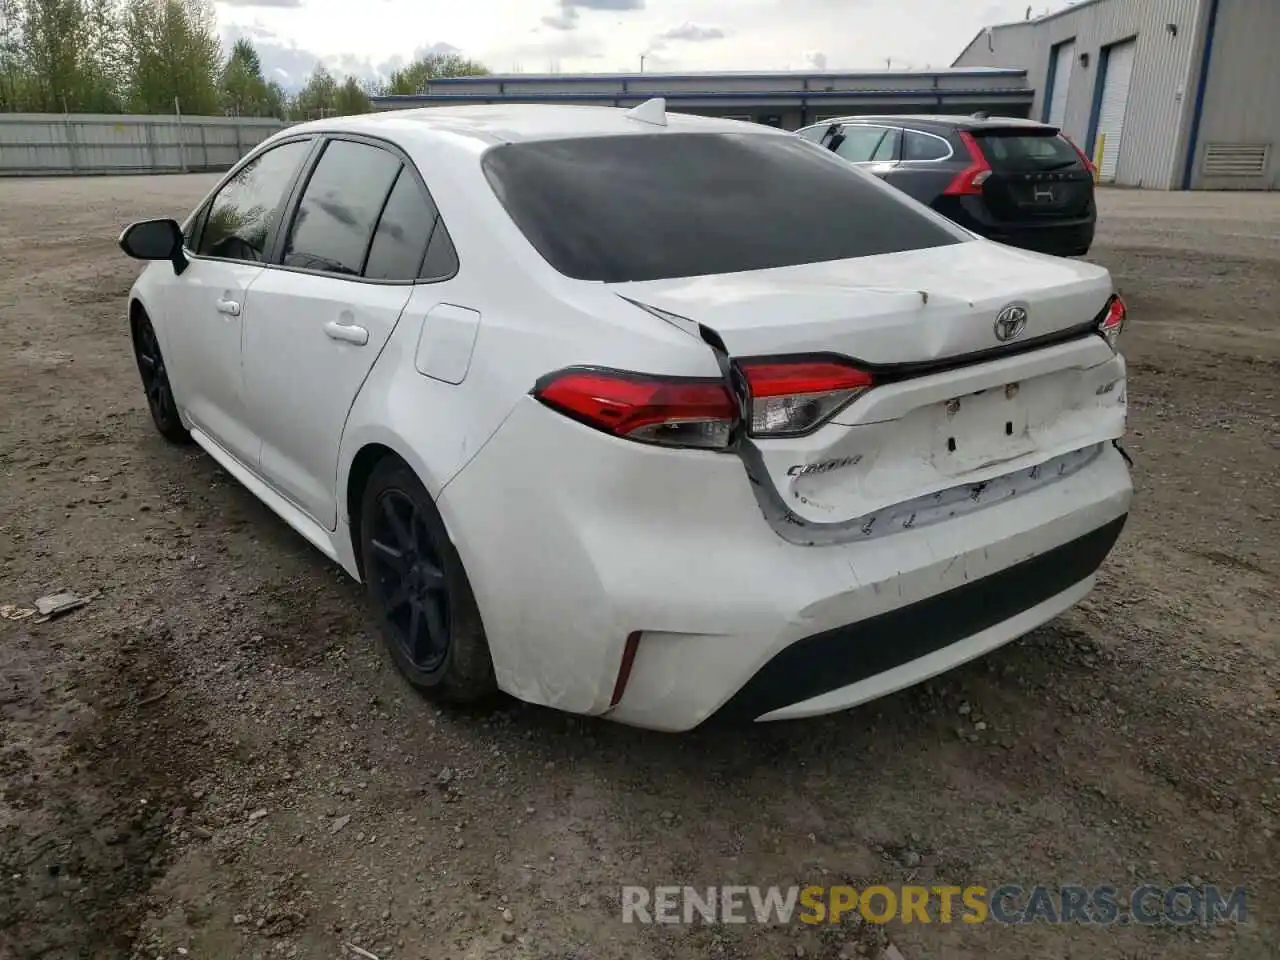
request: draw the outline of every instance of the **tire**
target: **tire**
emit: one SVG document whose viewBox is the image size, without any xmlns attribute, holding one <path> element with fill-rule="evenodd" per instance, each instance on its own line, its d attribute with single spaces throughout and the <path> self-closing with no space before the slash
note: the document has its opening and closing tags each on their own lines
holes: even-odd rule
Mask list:
<svg viewBox="0 0 1280 960">
<path fill-rule="evenodd" d="M 168 441 L 179 444 L 189 443 L 191 438 L 181 421 L 168 377 L 167 370 L 153 326 L 145 311 L 137 310 L 131 321 L 131 332 L 136 362 L 151 416 L 157 431 Z"/>
<path fill-rule="evenodd" d="M 412 470 L 397 458 L 387 457 L 373 469 L 362 496 L 359 550 L 367 593 L 393 661 L 412 686 L 431 699 L 457 704 L 475 704 L 498 690 L 479 611 L 460 558 L 427 491 Z"/>
</svg>

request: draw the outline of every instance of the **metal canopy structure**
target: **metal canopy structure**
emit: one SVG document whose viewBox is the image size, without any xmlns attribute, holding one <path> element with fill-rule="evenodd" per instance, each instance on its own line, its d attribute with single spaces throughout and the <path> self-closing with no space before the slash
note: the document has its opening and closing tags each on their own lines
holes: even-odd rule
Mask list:
<svg viewBox="0 0 1280 960">
<path fill-rule="evenodd" d="M 385 110 L 460 104 L 527 103 L 595 104 L 633 108 L 653 98 L 664 98 L 670 111 L 735 117 L 792 129 L 834 115 L 857 113 L 923 112 L 966 114 L 979 110 L 1014 116 L 1027 116 L 1035 96 L 1023 69 L 957 68 L 932 71 L 828 72 L 568 74 L 517 74 L 451 78 L 434 81 L 424 94 L 372 97 L 374 109 Z"/>
</svg>

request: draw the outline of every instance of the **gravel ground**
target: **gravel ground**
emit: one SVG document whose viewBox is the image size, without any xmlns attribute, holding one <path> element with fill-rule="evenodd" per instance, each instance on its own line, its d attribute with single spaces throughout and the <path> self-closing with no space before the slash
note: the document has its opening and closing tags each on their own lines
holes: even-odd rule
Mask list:
<svg viewBox="0 0 1280 960">
<path fill-rule="evenodd" d="M 679 736 L 651 734 L 511 703 L 486 716 L 440 711 L 409 692 L 381 651 L 358 589 L 197 450 L 171 448 L 153 432 L 136 379 L 122 310 L 136 267 L 117 252 L 114 238 L 127 219 L 185 213 L 214 180 L 195 177 L 0 182 L 0 604 L 24 604 L 59 587 L 101 592 L 88 606 L 48 623 L 0 621 L 0 958 L 346 957 L 349 942 L 381 958 L 748 958 L 881 956 L 887 934 L 902 957 L 1254 958 L 1280 956 L 1280 482 L 1280 196 L 1104 193 L 1096 259 L 1111 268 L 1130 305 L 1131 439 L 1138 491 L 1132 519 L 1089 601 L 1032 635 L 937 681 L 830 719 Z M 642 926 L 620 922 L 620 884 L 837 883 L 1172 883 L 1186 881 L 1248 887 L 1248 923 L 1210 928 L 953 925 Z"/>
</svg>

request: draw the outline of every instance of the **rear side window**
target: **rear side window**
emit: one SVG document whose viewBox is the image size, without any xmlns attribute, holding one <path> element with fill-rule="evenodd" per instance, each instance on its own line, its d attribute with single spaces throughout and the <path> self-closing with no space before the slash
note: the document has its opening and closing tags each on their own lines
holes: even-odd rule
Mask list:
<svg viewBox="0 0 1280 960">
<path fill-rule="evenodd" d="M 364 276 L 372 279 L 404 281 L 418 278 L 427 247 L 438 220 L 436 209 L 408 171 L 402 169 L 387 201 L 373 239 Z"/>
<path fill-rule="evenodd" d="M 895 191 L 800 138 L 761 134 L 683 134 L 668 133 L 541 141 L 491 147 L 482 160 L 486 177 L 514 222 L 543 257 L 561 274 L 586 281 L 623 282 L 739 272 L 886 254 L 963 242 L 966 237 L 918 210 Z"/>
<path fill-rule="evenodd" d="M 452 277 L 459 269 L 458 257 L 450 236 L 442 220 L 438 220 L 436 228 L 433 232 L 420 275 L 423 279 L 446 279 Z"/>
<path fill-rule="evenodd" d="M 950 156 L 952 151 L 946 141 L 938 137 L 915 131 L 907 131 L 904 136 L 902 159 L 906 161 L 932 161 L 945 159 Z"/>
<path fill-rule="evenodd" d="M 291 225 L 282 259 L 284 265 L 354 276 L 361 275 L 375 226 L 401 167 L 400 159 L 387 151 L 362 143 L 332 140 L 326 147 L 306 186 Z"/>
<path fill-rule="evenodd" d="M 993 171 L 1018 170 L 1029 171 L 1053 169 L 1066 169 L 1080 164 L 1080 158 L 1073 146 L 1061 136 L 1051 133 L 974 133 Z"/>
</svg>

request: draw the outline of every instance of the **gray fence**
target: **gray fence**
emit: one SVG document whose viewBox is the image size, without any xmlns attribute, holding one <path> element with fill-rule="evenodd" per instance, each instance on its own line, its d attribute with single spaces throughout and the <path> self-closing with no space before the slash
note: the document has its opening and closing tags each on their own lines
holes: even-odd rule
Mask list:
<svg viewBox="0 0 1280 960">
<path fill-rule="evenodd" d="M 226 170 L 258 143 L 286 125 L 282 120 L 235 117 L 196 117 L 87 114 L 0 114 L 0 176 L 37 176 L 185 172 Z"/>
</svg>

